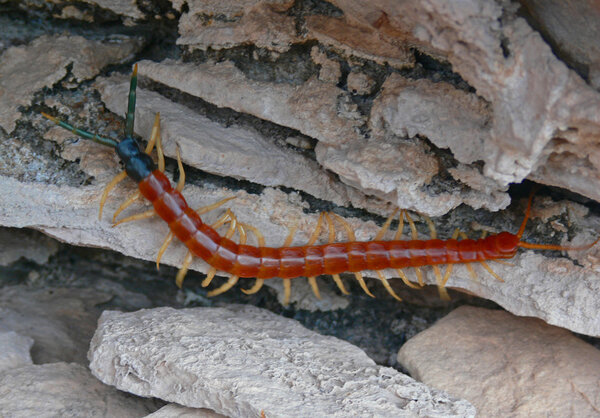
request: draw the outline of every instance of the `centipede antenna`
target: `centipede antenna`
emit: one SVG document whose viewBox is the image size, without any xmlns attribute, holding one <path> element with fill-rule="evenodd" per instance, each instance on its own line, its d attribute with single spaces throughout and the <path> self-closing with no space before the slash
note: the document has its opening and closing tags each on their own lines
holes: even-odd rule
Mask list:
<svg viewBox="0 0 600 418">
<path fill-rule="evenodd" d="M 49 115 L 45 112 L 41 112 L 42 116 L 49 120 L 53 122 L 57 125 L 79 136 L 97 143 L 103 145 L 115 148 L 118 142 L 115 140 L 110 138 L 106 138 L 93 133 L 88 132 L 80 128 L 74 127 L 74 126 Z"/>
<path fill-rule="evenodd" d="M 135 115 L 136 96 L 137 78 L 137 64 L 135 64 L 130 83 L 130 88 L 129 92 L 128 105 L 126 117 L 125 137 L 132 137 L 133 135 Z"/>
<path fill-rule="evenodd" d="M 525 216 L 519 229 L 517 236 L 520 240 L 523 234 L 528 220 L 530 216 L 531 208 L 533 199 L 536 189 L 534 188 L 531 192 L 528 201 L 527 207 L 525 212 Z"/>
</svg>

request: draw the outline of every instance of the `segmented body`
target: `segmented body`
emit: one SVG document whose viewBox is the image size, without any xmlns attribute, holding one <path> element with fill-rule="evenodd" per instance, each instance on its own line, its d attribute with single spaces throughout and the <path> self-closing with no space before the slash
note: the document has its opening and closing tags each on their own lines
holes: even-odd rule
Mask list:
<svg viewBox="0 0 600 418">
<path fill-rule="evenodd" d="M 353 272 L 432 265 L 462 263 L 512 257 L 517 249 L 518 237 L 506 232 L 477 240 L 395 240 L 391 241 L 347 242 L 291 247 L 259 247 L 239 244 L 221 235 L 211 227 L 203 222 L 198 214 L 188 206 L 182 194 L 173 188 L 170 182 L 162 172 L 154 170 L 139 182 L 139 190 L 146 199 L 152 203 L 157 214 L 166 222 L 173 233 L 191 252 L 219 270 L 241 277 L 255 277 L 260 279 L 306 277 L 347 272 Z"/>
</svg>

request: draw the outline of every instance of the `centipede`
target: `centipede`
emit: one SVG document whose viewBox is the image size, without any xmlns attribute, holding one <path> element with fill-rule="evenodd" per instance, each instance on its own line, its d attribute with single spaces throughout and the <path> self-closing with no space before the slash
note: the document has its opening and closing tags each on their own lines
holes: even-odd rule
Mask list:
<svg viewBox="0 0 600 418">
<path fill-rule="evenodd" d="M 165 174 L 165 163 L 160 134 L 160 113 L 156 114 L 150 138 L 144 150 L 134 137 L 134 128 L 137 81 L 137 63 L 131 77 L 123 138 L 116 139 L 91 133 L 43 112 L 45 118 L 83 138 L 114 149 L 124 169 L 107 184 L 100 199 L 99 220 L 110 192 L 116 185 L 128 177 L 137 183 L 138 189 L 113 214 L 113 225 L 158 216 L 168 224 L 169 231 L 157 253 L 156 264 L 157 268 L 164 253 L 176 237 L 188 250 L 176 277 L 176 285 L 181 287 L 194 256 L 203 259 L 211 267 L 201 285 L 207 287 L 219 270 L 229 275 L 228 280 L 219 287 L 208 292 L 208 297 L 224 293 L 237 284 L 239 278 L 255 278 L 255 284 L 247 289 L 240 289 L 246 294 L 258 293 L 266 279 L 283 278 L 285 304 L 289 303 L 291 291 L 291 278 L 306 277 L 316 297 L 320 297 L 317 276 L 330 275 L 342 294 L 349 294 L 340 276 L 344 272 L 353 273 L 364 293 L 374 297 L 365 282 L 362 271 L 374 271 L 389 294 L 396 299 L 402 300 L 393 290 L 382 270 L 393 269 L 407 286 L 417 289 L 424 286 L 421 268 L 430 266 L 433 270 L 441 297 L 447 299 L 446 285 L 455 264 L 464 264 L 475 277 L 471 263 L 480 263 L 496 280 L 503 281 L 486 262 L 507 260 L 515 256 L 519 248 L 545 250 L 585 250 L 596 244 L 600 238 L 590 244 L 574 247 L 558 245 L 529 243 L 522 240 L 531 211 L 533 192 L 529 198 L 523 220 L 517 233 L 505 231 L 484 236 L 478 239 L 470 239 L 457 228 L 450 239 L 439 239 L 430 218 L 426 218 L 432 237 L 426 240 L 418 239 L 415 223 L 406 210 L 397 211 L 390 216 L 373 239 L 369 241 L 357 241 L 353 229 L 343 218 L 332 212 L 321 212 L 316 227 L 305 246 L 291 246 L 294 233 L 292 229 L 281 247 L 266 246 L 264 237 L 258 229 L 246 223 L 240 222 L 229 208 L 215 223 L 207 224 L 202 219 L 202 215 L 221 206 L 232 197 L 195 210 L 189 207 L 182 193 L 185 182 L 185 175 L 179 149 L 177 149 L 177 163 L 180 175 L 175 188 Z M 152 204 L 152 209 L 118 220 L 117 216 L 136 201 L 143 198 Z M 398 229 L 392 240 L 382 239 L 398 211 Z M 335 242 L 334 221 L 342 226 L 348 238 L 346 242 Z M 316 243 L 326 223 L 328 231 L 328 242 L 323 244 Z M 411 240 L 401 239 L 405 219 L 411 229 Z M 415 269 L 417 282 L 410 281 L 403 270 L 407 268 Z M 255 236 L 257 244 L 252 246 L 246 242 L 249 232 Z M 157 162 L 150 156 L 156 148 Z M 228 227 L 222 235 L 218 231 L 220 227 Z M 445 265 L 447 270 L 442 274 L 441 267 Z"/>
</svg>

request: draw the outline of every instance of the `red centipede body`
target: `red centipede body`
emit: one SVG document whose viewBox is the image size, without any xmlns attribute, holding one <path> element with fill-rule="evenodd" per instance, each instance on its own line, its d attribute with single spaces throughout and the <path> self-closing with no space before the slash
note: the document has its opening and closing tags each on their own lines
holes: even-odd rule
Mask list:
<svg viewBox="0 0 600 418">
<path fill-rule="evenodd" d="M 194 254 L 216 268 L 240 277 L 254 277 L 262 279 L 277 277 L 288 279 L 303 276 L 313 276 L 390 268 L 418 267 L 429 265 L 464 263 L 512 257 L 517 249 L 519 239 L 516 235 L 506 232 L 476 240 L 432 240 L 348 242 L 280 248 L 260 247 L 238 244 L 219 234 L 210 226 L 203 223 L 199 215 L 189 207 L 181 193 L 173 188 L 163 172 L 156 170 L 139 182 L 139 190 L 153 205 L 156 212 L 169 226 L 174 235 Z"/>
</svg>

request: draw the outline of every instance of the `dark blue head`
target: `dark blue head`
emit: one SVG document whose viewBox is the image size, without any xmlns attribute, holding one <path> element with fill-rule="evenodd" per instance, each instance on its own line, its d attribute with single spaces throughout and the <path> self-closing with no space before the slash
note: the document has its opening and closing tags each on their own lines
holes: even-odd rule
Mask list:
<svg viewBox="0 0 600 418">
<path fill-rule="evenodd" d="M 139 182 L 148 176 L 156 167 L 151 157 L 142 151 L 133 137 L 126 137 L 116 145 L 116 152 L 124 166 L 128 176 L 137 182 Z"/>
</svg>

